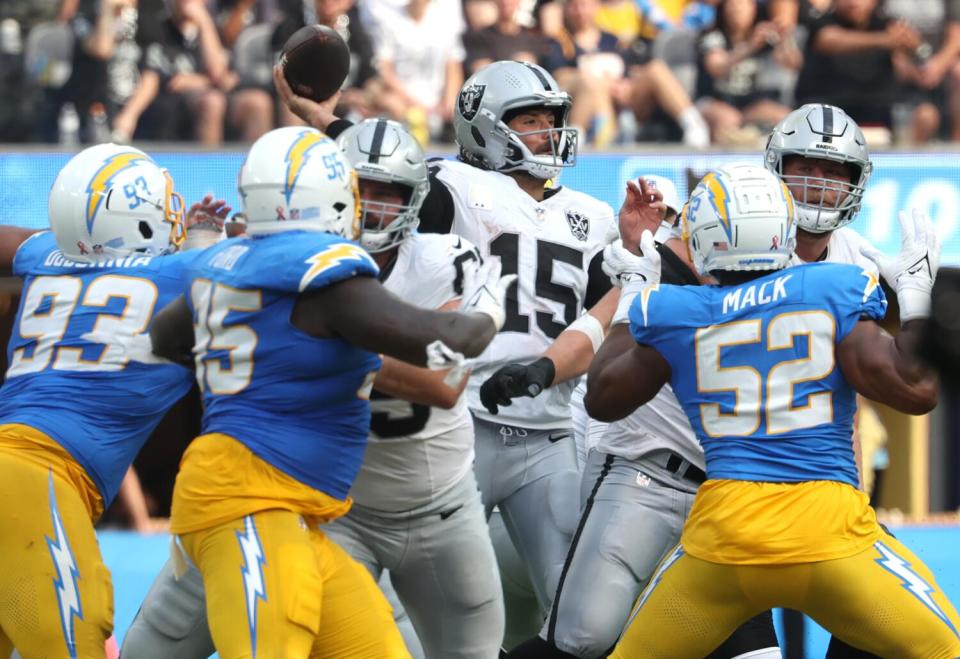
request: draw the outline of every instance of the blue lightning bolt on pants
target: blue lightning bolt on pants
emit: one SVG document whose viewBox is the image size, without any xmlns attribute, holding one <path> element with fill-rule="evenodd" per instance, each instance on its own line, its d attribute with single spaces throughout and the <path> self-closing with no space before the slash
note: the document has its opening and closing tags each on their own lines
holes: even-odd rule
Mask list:
<svg viewBox="0 0 960 659">
<path fill-rule="evenodd" d="M 353 659 L 410 659 L 394 621 L 390 607 L 368 571 L 316 527 L 316 518 L 328 503 L 331 510 L 343 509 L 341 503 L 292 479 L 255 456 L 241 444 L 223 435 L 206 435 L 196 439 L 186 453 L 176 482 L 171 525 L 185 551 L 202 575 L 206 594 L 206 612 L 212 638 L 221 659 L 306 659 L 310 657 L 349 657 Z"/>
<path fill-rule="evenodd" d="M 23 657 L 47 657 L 53 659 L 103 656 L 105 642 L 112 632 L 113 616 L 113 595 L 110 575 L 103 562 L 95 536 L 92 519 L 101 512 L 96 488 L 78 464 L 51 439 L 26 425 L 0 425 L 0 502 L 0 560 L 6 568 L 0 571 L 0 657 L 9 657 L 14 646 Z"/>
<path fill-rule="evenodd" d="M 318 656 L 369 657 L 408 657 L 386 600 L 368 572 L 321 532 L 304 529 L 297 513 L 270 509 L 212 529 L 180 535 L 181 543 L 204 577 L 208 622 L 216 648 L 223 659 L 281 659 Z"/>
<path fill-rule="evenodd" d="M 626 631 L 612 656 L 617 659 L 704 657 L 739 625 L 761 611 L 780 606 L 803 611 L 845 642 L 879 656 L 907 659 L 952 659 L 960 655 L 960 619 L 928 569 L 911 551 L 885 532 L 873 545 L 847 558 L 807 563 L 762 565 L 725 565 L 701 560 L 681 551 L 671 552 L 640 599 Z"/>
</svg>

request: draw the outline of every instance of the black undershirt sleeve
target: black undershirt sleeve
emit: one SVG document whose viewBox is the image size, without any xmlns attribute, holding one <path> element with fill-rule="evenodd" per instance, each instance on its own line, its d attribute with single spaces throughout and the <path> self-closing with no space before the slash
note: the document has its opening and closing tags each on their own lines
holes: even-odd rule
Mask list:
<svg viewBox="0 0 960 659">
<path fill-rule="evenodd" d="M 661 256 L 661 281 L 666 284 L 683 285 L 699 285 L 699 280 L 694 272 L 668 247 L 662 244 L 658 244 L 658 251 Z"/>
<path fill-rule="evenodd" d="M 337 119 L 329 124 L 325 132 L 330 138 L 335 139 L 342 133 L 353 125 L 353 123 L 346 119 Z"/>
<path fill-rule="evenodd" d="M 603 252 L 599 251 L 591 261 L 588 267 L 588 282 L 586 295 L 584 304 L 586 309 L 590 309 L 612 288 L 612 284 L 608 276 L 602 271 Z"/>
<path fill-rule="evenodd" d="M 451 232 L 454 216 L 454 204 L 452 195 L 446 184 L 436 177 L 436 168 L 431 167 L 429 178 L 430 187 L 419 213 L 420 223 L 418 230 L 423 233 L 441 233 L 445 234 Z"/>
</svg>

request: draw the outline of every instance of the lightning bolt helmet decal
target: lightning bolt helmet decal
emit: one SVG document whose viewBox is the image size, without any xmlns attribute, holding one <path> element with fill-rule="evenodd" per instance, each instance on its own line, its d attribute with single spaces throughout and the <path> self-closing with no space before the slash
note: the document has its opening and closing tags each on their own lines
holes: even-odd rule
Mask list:
<svg viewBox="0 0 960 659">
<path fill-rule="evenodd" d="M 149 157 L 140 152 L 130 150 L 116 153 L 106 158 L 91 178 L 87 188 L 87 199 L 85 216 L 88 233 L 92 233 L 94 224 L 97 214 L 101 207 L 114 176 L 120 172 L 133 166 L 139 161 L 150 161 Z"/>
</svg>

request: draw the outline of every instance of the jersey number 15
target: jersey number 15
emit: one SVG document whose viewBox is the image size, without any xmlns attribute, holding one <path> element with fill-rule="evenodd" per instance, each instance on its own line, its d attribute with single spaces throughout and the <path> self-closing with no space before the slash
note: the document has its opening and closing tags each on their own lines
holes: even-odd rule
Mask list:
<svg viewBox="0 0 960 659">
<path fill-rule="evenodd" d="M 580 315 L 580 303 L 576 292 L 572 287 L 552 282 L 554 263 L 559 262 L 583 270 L 583 253 L 569 246 L 537 239 L 537 257 L 535 295 L 539 298 L 563 304 L 563 323 L 557 322 L 553 313 L 536 311 L 536 324 L 548 338 L 554 339 Z M 489 248 L 492 255 L 501 257 L 502 275 L 519 274 L 519 252 L 520 236 L 515 233 L 502 233 L 491 242 Z M 518 282 L 514 282 L 507 290 L 505 310 L 506 316 L 502 331 L 523 332 L 528 334 L 531 330 L 529 316 L 519 313 Z"/>
</svg>

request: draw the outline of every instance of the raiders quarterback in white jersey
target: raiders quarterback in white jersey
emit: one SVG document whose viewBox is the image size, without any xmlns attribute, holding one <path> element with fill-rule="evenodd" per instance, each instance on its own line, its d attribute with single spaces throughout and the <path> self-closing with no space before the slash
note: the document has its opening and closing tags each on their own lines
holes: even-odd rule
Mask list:
<svg viewBox="0 0 960 659">
<path fill-rule="evenodd" d="M 610 282 L 601 269 L 605 235 L 616 220 L 611 206 L 563 186 L 547 187 L 547 180 L 556 180 L 562 167 L 575 164 L 577 132 L 565 124 L 572 100 L 540 66 L 517 62 L 495 62 L 468 79 L 461 92 L 454 118 L 460 160 L 431 161 L 432 191 L 421 213 L 422 231 L 454 232 L 475 243 L 483 256 L 500 258 L 503 272 L 520 275 L 507 295 L 507 319 L 501 332 L 475 363 L 467 392 L 476 432 L 476 471 L 487 512 L 498 506 L 507 531 L 527 567 L 537 598 L 546 613 L 553 599 L 576 522 L 579 475 L 571 433 L 570 398 L 576 373 L 557 373 L 549 359 L 531 365 L 537 377 L 523 381 L 526 396 L 499 410 L 488 394 L 511 383 L 511 375 L 502 371 L 504 365 L 536 360 L 567 327 L 575 324 L 610 291 Z"/>
<path fill-rule="evenodd" d="M 434 175 L 451 190 L 455 209 L 451 231 L 476 244 L 485 255 L 500 257 L 504 273 L 516 271 L 519 275 L 515 290 L 508 299 L 508 315 L 504 327 L 485 352 L 474 363 L 474 372 L 467 389 L 469 405 L 476 417 L 485 421 L 531 429 L 568 431 L 570 425 L 569 400 L 575 381 L 568 380 L 546 390 L 536 398 L 520 398 L 494 415 L 485 409 L 480 399 L 480 385 L 501 365 L 538 356 L 608 288 L 599 286 L 591 299 L 589 265 L 594 258 L 601 258 L 606 233 L 616 219 L 610 205 L 563 186 L 550 191 L 540 202 L 516 185 L 513 179 L 498 172 L 480 170 L 463 162 L 442 160 L 430 162 Z"/>
<path fill-rule="evenodd" d="M 378 579 L 385 569 L 415 631 L 415 638 L 404 637 L 414 656 L 488 659 L 497 656 L 504 629 L 504 610 L 496 560 L 473 470 L 473 422 L 462 394 L 466 381 L 445 385 L 443 372 L 430 372 L 385 357 L 371 396 L 372 415 L 370 437 L 361 469 L 350 493 L 355 503 L 347 515 L 326 526 L 324 531 Z M 432 310 L 459 306 L 465 268 L 479 264 L 479 252 L 460 236 L 416 233 L 417 215 L 429 185 L 423 153 L 413 137 L 397 122 L 372 118 L 343 131 L 337 139 L 357 171 L 360 182 L 363 231 L 360 242 L 378 262 L 384 287 L 406 301 Z M 206 626 L 179 614 L 204 596 L 196 570 L 175 581 L 171 568 L 163 570 L 123 644 L 124 656 L 196 658 L 208 656 L 213 649 Z"/>
<path fill-rule="evenodd" d="M 703 454 L 686 417 L 668 384 L 654 398 L 627 417 L 604 427 L 587 459 L 581 491 L 583 506 L 578 532 L 570 550 L 569 563 L 550 614 L 539 635 L 510 652 L 509 657 L 577 657 L 587 659 L 602 656 L 615 645 L 635 601 L 663 555 L 677 543 L 698 486 L 705 479 Z M 782 177 L 796 199 L 800 226 L 810 234 L 809 244 L 819 247 L 808 259 L 855 263 L 876 274 L 876 265 L 859 251 L 869 243 L 845 225 L 855 218 L 871 166 L 861 131 L 851 119 L 837 108 L 816 105 L 797 109 L 775 128 L 766 153 L 766 162 Z M 729 659 L 733 657 L 774 658 L 781 656 L 768 613 L 748 622 L 710 655 L 711 659 Z M 675 237 L 660 246 L 662 282 L 681 285 L 698 285 L 685 243 Z M 631 300 L 623 295 L 606 342 L 627 348 L 632 345 L 625 319 Z M 840 649 L 834 640 L 835 656 L 855 657 L 859 651 L 849 648 Z M 834 150 L 813 149 L 827 138 Z M 645 227 L 655 230 L 655 220 Z"/>
</svg>

